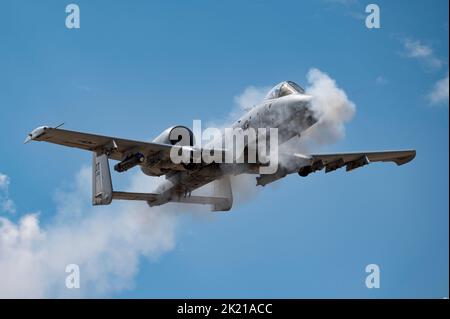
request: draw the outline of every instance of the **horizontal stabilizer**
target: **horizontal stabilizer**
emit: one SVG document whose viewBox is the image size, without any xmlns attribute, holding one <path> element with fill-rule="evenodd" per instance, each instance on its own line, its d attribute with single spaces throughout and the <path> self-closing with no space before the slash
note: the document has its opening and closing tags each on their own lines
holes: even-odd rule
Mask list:
<svg viewBox="0 0 450 319">
<path fill-rule="evenodd" d="M 159 195 L 158 194 L 150 193 L 142 193 L 126 192 L 114 191 L 113 194 L 113 199 L 116 200 L 126 200 L 147 201 L 152 201 L 156 200 Z"/>
<path fill-rule="evenodd" d="M 172 196 L 170 200 L 171 202 L 188 203 L 196 204 L 217 205 L 221 205 L 225 203 L 228 203 L 229 199 L 224 197 L 202 196 L 187 196 L 180 195 L 176 196 Z"/>
<path fill-rule="evenodd" d="M 168 202 L 199 204 L 212 205 L 225 206 L 229 203 L 229 198 L 220 197 L 202 196 L 192 196 L 186 195 L 176 194 L 171 196 Z M 151 206 L 159 206 L 151 203 L 158 200 L 161 195 L 162 194 L 148 193 L 122 192 L 118 191 L 114 191 L 112 195 L 112 199 L 117 200 L 125 200 L 146 201 Z"/>
</svg>

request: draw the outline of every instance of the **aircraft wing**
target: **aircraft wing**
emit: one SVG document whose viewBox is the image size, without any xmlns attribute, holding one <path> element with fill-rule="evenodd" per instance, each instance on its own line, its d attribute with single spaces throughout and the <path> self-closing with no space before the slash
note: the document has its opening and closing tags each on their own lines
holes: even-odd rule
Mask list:
<svg viewBox="0 0 450 319">
<path fill-rule="evenodd" d="M 346 166 L 347 171 L 363 166 L 372 162 L 393 162 L 398 165 L 402 165 L 407 163 L 414 159 L 416 155 L 416 150 L 399 150 L 397 151 L 389 151 L 367 152 L 346 153 L 328 154 L 317 154 L 309 156 L 312 163 L 319 162 L 325 167 L 325 171 L 329 172 L 344 166 Z"/>
<path fill-rule="evenodd" d="M 169 156 L 172 145 L 138 141 L 126 139 L 80 132 L 72 131 L 57 128 L 45 127 L 46 126 L 35 129 L 30 133 L 25 141 L 25 143 L 32 140 L 38 141 L 42 141 L 85 150 L 92 151 L 108 150 L 108 157 L 115 160 L 123 160 L 124 156 L 131 152 L 140 152 L 148 156 L 161 152 Z"/>
</svg>

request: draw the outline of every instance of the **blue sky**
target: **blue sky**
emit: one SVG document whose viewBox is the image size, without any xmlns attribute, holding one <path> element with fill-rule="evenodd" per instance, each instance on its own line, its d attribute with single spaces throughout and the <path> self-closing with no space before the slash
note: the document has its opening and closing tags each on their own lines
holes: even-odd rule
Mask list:
<svg viewBox="0 0 450 319">
<path fill-rule="evenodd" d="M 228 297 L 349 298 L 448 297 L 449 252 L 448 45 L 448 1 L 376 1 L 381 10 L 381 29 L 367 29 L 361 16 L 368 1 L 196 1 L 192 2 L 122 1 L 79 1 L 82 28 L 71 31 L 64 26 L 66 1 L 2 1 L 0 13 L 0 143 L 2 150 L 0 173 L 8 175 L 10 183 L 3 195 L 14 201 L 16 213 L 4 211 L 0 215 L 16 224 L 27 213 L 38 212 L 42 230 L 52 227 L 58 207 L 58 190 L 70 192 L 76 175 L 82 167 L 90 165 L 91 155 L 86 152 L 40 143 L 22 144 L 27 132 L 41 124 L 56 125 L 64 121 L 69 129 L 147 140 L 174 124 L 191 125 L 193 119 L 214 121 L 226 118 L 234 106 L 234 98 L 249 86 L 266 87 L 288 79 L 305 85 L 308 69 L 315 67 L 330 75 L 356 105 L 356 115 L 346 127 L 346 137 L 337 143 L 319 149 L 326 152 L 415 148 L 417 158 L 408 165 L 377 164 L 349 173 L 342 171 L 314 174 L 305 179 L 293 175 L 259 191 L 227 214 L 197 214 L 187 207 L 177 216 L 173 246 L 154 258 L 139 257 L 139 266 L 125 288 L 101 294 L 112 297 Z M 381 289 L 367 289 L 365 285 L 365 265 L 377 263 L 381 269 Z M 430 97 L 437 84 L 447 78 L 446 95 L 434 101 Z M 0 283 L 17 273 L 0 273 Z M 125 176 L 114 176 L 120 185 L 127 183 Z M 81 295 L 91 296 L 90 292 L 82 286 Z M 107 281 L 114 282 L 115 274 L 108 274 Z M 46 296 L 58 296 L 51 291 Z"/>
</svg>

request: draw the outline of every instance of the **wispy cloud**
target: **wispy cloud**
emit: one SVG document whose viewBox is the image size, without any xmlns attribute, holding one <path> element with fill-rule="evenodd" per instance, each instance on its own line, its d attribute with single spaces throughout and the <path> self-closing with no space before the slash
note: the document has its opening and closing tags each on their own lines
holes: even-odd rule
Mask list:
<svg viewBox="0 0 450 319">
<path fill-rule="evenodd" d="M 424 44 L 419 40 L 409 38 L 405 38 L 403 41 L 404 52 L 403 50 L 402 55 L 408 58 L 416 59 L 424 63 L 426 67 L 433 69 L 440 69 L 443 65 L 444 62 L 435 56 L 433 49 L 431 47 Z"/>
<path fill-rule="evenodd" d="M 341 6 L 344 10 L 346 15 L 347 15 L 359 21 L 363 21 L 366 19 L 367 15 L 365 12 L 365 7 L 357 0 L 324 0 L 324 2 L 329 4 L 333 4 L 337 6 Z"/>
<path fill-rule="evenodd" d="M 432 47 L 423 43 L 419 40 L 410 38 L 402 38 L 403 48 L 403 52 L 400 53 L 404 57 L 418 60 L 429 71 L 437 71 L 442 69 L 442 68 L 447 62 L 437 57 Z M 448 72 L 446 76 L 436 82 L 431 90 L 426 97 L 431 105 L 439 104 L 448 103 L 449 99 L 449 77 Z"/>
<path fill-rule="evenodd" d="M 435 83 L 432 90 L 428 95 L 428 99 L 430 103 L 434 105 L 437 104 L 442 104 L 446 103 L 448 106 L 449 100 L 449 75 L 447 72 L 447 75 L 442 79 L 441 79 Z"/>
<path fill-rule="evenodd" d="M 348 6 L 350 5 L 354 5 L 359 3 L 358 0 L 325 0 L 325 2 L 337 4 Z"/>
<path fill-rule="evenodd" d="M 3 189 L 9 186 L 10 181 L 8 176 L 2 173 L 0 173 L 0 189 Z"/>
<path fill-rule="evenodd" d="M 14 202 L 13 201 L 10 197 L 9 195 L 9 191 L 10 179 L 6 174 L 0 173 L 0 212 L 13 213 L 16 211 Z"/>
<path fill-rule="evenodd" d="M 365 21 L 367 17 L 366 14 L 363 13 L 358 11 L 350 11 L 349 10 L 348 15 L 351 17 L 357 20 L 361 21 Z"/>
<path fill-rule="evenodd" d="M 379 75 L 375 80 L 376 84 L 379 85 L 385 85 L 389 84 L 389 80 L 385 77 L 383 75 Z"/>
</svg>

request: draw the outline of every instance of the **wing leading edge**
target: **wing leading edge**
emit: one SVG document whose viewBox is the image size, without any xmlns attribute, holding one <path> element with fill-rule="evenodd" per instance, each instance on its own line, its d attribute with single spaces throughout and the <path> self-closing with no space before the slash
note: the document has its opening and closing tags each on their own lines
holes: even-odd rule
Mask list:
<svg viewBox="0 0 450 319">
<path fill-rule="evenodd" d="M 25 143 L 32 140 L 35 141 L 43 141 L 55 144 L 96 152 L 104 150 L 108 150 L 108 157 L 114 160 L 122 160 L 128 153 L 138 151 L 148 155 L 156 154 L 161 151 L 169 153 L 172 146 L 158 143 L 146 142 L 93 134 L 66 130 L 43 126 L 36 129 L 30 133 L 25 141 Z"/>
</svg>

